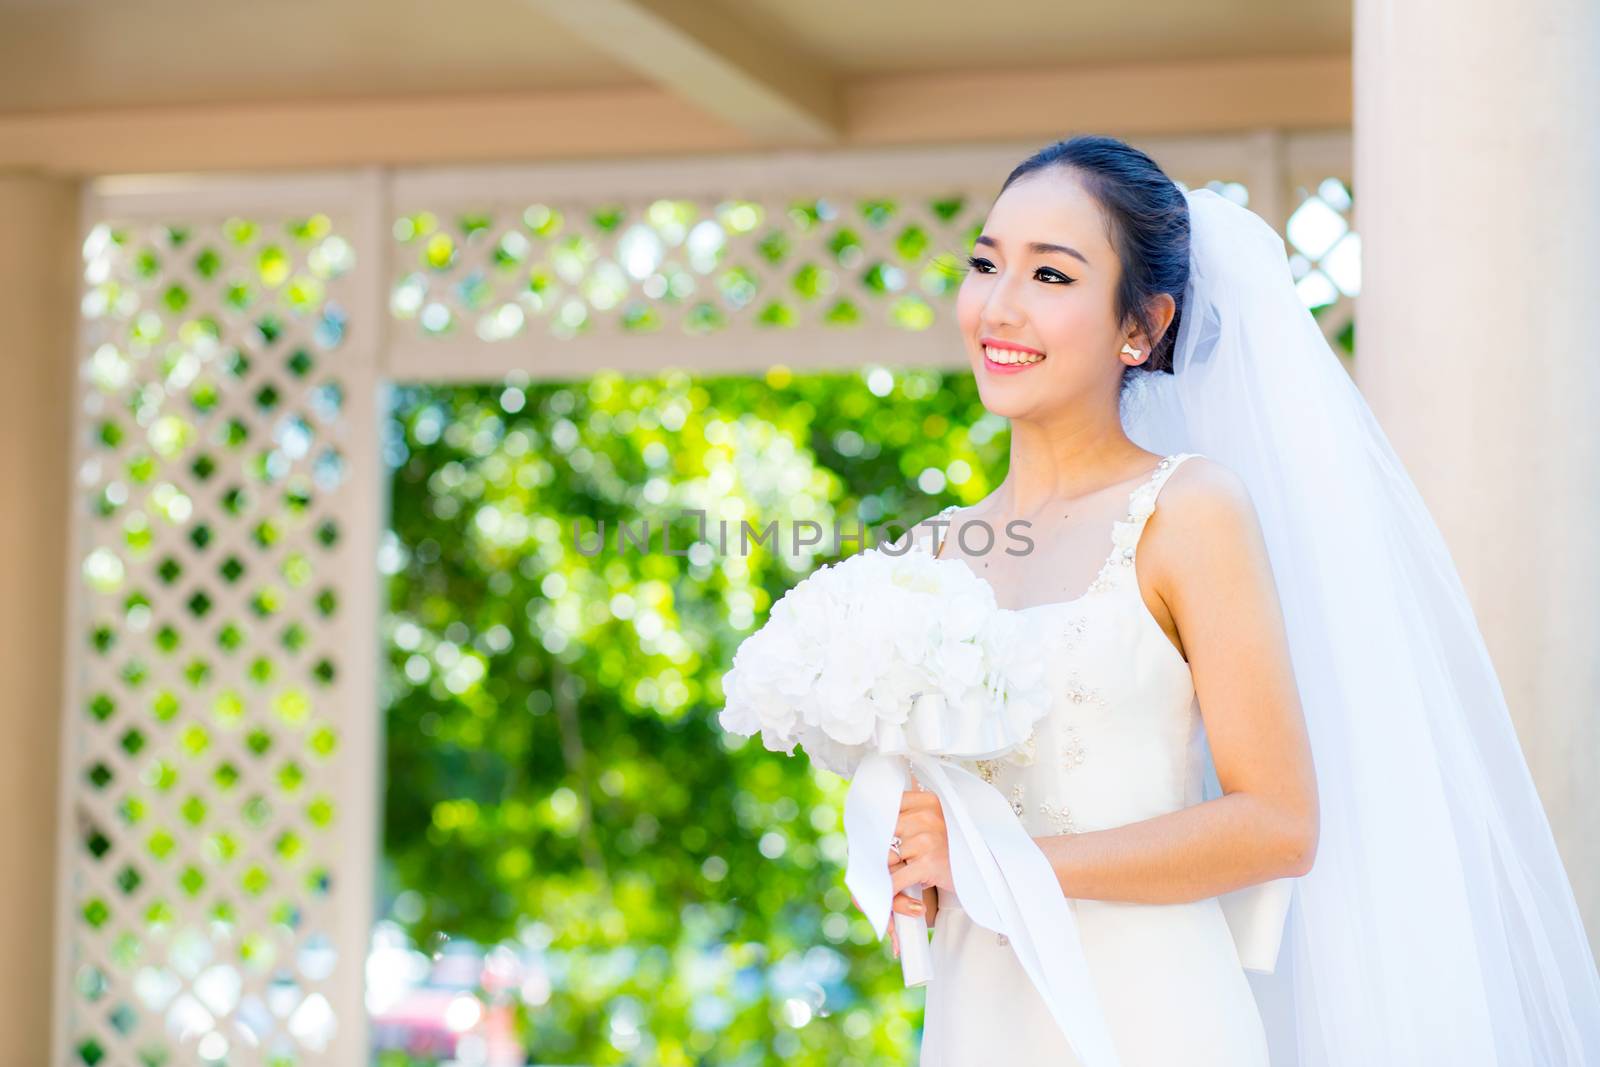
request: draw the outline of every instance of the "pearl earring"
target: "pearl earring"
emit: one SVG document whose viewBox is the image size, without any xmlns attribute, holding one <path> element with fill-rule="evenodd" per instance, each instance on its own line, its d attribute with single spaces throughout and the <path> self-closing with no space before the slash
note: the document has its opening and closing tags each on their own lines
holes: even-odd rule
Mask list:
<svg viewBox="0 0 1600 1067">
<path fill-rule="evenodd" d="M 1131 348 L 1130 344 L 1126 343 L 1122 346 L 1121 353 L 1136 357 L 1140 355 L 1140 350 Z"/>
</svg>

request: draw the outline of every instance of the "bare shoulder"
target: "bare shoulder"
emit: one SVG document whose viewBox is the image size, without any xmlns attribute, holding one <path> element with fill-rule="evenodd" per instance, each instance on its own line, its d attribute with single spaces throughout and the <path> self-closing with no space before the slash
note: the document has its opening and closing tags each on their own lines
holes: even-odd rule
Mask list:
<svg viewBox="0 0 1600 1067">
<path fill-rule="evenodd" d="M 1189 517 L 1191 522 L 1213 525 L 1255 521 L 1255 508 L 1245 482 L 1233 469 L 1207 456 L 1197 454 L 1186 459 L 1170 474 L 1158 497 L 1157 513 L 1165 509 L 1170 516 L 1183 515 Z"/>
<path fill-rule="evenodd" d="M 1205 455 L 1193 455 L 1170 474 L 1157 499 L 1147 534 L 1164 599 L 1181 598 L 1185 585 L 1199 584 L 1211 586 L 1218 580 L 1229 581 L 1267 566 L 1267 555 L 1256 508 L 1244 480 L 1231 468 Z"/>
</svg>

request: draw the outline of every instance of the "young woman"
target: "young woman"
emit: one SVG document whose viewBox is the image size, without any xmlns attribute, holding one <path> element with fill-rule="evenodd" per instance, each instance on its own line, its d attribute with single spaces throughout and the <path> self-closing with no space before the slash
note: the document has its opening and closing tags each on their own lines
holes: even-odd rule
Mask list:
<svg viewBox="0 0 1600 1067">
<path fill-rule="evenodd" d="M 958 298 L 958 324 L 986 408 L 1012 421 L 1010 469 L 994 493 L 968 509 L 950 509 L 912 532 L 943 559 L 959 559 L 990 584 L 1001 607 L 1023 614 L 1056 696 L 1052 712 L 1023 747 L 999 760 L 959 763 L 1009 800 L 1067 900 L 1096 1003 L 1067 1005 L 1013 938 L 984 927 L 962 908 L 941 801 L 933 791 L 906 791 L 889 857 L 897 912 L 925 915 L 934 932 L 922 1049 L 922 1067 L 991 1063 L 1137 1067 L 1392 1064 L 1600 1064 L 1600 977 L 1482 642 L 1443 542 L 1381 431 L 1295 292 L 1281 241 L 1260 218 L 1207 190 L 1184 194 L 1147 155 L 1113 138 L 1080 137 L 1051 145 L 1013 170 L 989 212 Z M 1264 966 L 1240 952 L 1265 929 L 1273 951 Z M 1257 890 L 1283 885 L 1282 909 Z M 1247 899 L 1240 914 L 1224 914 L 1227 897 Z M 904 889 L 922 883 L 926 910 Z"/>
</svg>

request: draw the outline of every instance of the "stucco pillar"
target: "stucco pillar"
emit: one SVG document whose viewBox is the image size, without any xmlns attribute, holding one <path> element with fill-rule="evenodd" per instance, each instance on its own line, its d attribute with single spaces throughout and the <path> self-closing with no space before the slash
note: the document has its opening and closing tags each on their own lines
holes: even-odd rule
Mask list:
<svg viewBox="0 0 1600 1067">
<path fill-rule="evenodd" d="M 0 880 L 0 941 L 7 959 L 0 971 L 0 1033 L 6 1034 L 0 1060 L 10 1063 L 49 1063 L 54 972 L 57 812 L 62 678 L 63 611 L 70 476 L 68 459 L 76 313 L 77 189 L 67 181 L 0 172 L 0 365 L 0 682 L 0 861 L 9 873 Z"/>
<path fill-rule="evenodd" d="M 1524 748 L 1579 900 L 1592 944 L 1600 948 L 1600 590 L 1600 139 L 1600 5 L 1591 0 L 1537 0 L 1512 8 L 1487 1 L 1356 0 L 1354 61 L 1356 222 L 1363 239 L 1363 290 L 1358 303 L 1357 380 L 1431 508 L 1452 550 L 1493 656 Z"/>
</svg>

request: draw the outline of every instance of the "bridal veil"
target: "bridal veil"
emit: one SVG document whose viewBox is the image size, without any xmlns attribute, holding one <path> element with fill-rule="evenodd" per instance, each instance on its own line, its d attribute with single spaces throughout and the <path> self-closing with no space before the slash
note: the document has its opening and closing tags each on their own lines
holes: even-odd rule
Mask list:
<svg viewBox="0 0 1600 1067">
<path fill-rule="evenodd" d="M 1176 340 L 1173 374 L 1139 373 L 1124 392 L 1123 421 L 1130 438 L 1153 452 L 1197 451 L 1229 467 L 1246 482 L 1265 534 L 1310 734 L 1320 796 L 1321 832 L 1315 867 L 1302 878 L 1237 894 L 1230 921 L 1283 924 L 1275 970 L 1251 975 L 1277 1067 L 1349 1067 L 1353 1065 L 1600 1065 L 1600 981 L 1572 891 L 1518 742 L 1496 674 L 1445 542 L 1371 411 L 1296 292 L 1280 237 L 1259 216 L 1206 189 L 1190 191 L 1191 274 Z"/>
</svg>

